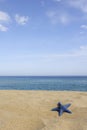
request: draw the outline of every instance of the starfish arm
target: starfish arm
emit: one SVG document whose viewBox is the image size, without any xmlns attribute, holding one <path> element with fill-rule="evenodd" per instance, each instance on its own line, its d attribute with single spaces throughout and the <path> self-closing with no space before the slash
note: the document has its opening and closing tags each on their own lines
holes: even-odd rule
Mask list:
<svg viewBox="0 0 87 130">
<path fill-rule="evenodd" d="M 71 113 L 73 113 L 69 110 L 67 109 L 63 112 Z"/>
<path fill-rule="evenodd" d="M 63 109 L 60 109 L 59 111 L 59 115 L 60 117 L 63 113 L 64 112 Z"/>
<path fill-rule="evenodd" d="M 66 107 L 64 108 L 68 108 L 71 104 L 67 104 L 63 106 Z"/>
<path fill-rule="evenodd" d="M 59 108 L 57 106 L 56 108 L 54 108 L 50 111 L 59 111 Z"/>
</svg>

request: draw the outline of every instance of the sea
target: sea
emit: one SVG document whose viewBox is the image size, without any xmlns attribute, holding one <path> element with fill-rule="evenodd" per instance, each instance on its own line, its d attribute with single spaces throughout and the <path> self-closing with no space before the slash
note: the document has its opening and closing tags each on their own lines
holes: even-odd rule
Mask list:
<svg viewBox="0 0 87 130">
<path fill-rule="evenodd" d="M 0 76 L 0 90 L 47 90 L 62 91 L 87 91 L 87 76 Z"/>
</svg>

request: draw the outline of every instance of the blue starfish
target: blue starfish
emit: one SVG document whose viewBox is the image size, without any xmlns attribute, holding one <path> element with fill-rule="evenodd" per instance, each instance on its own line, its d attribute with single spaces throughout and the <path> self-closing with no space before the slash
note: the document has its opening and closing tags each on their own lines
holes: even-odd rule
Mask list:
<svg viewBox="0 0 87 130">
<path fill-rule="evenodd" d="M 71 104 L 62 105 L 60 102 L 57 104 L 57 107 L 52 109 L 52 111 L 57 111 L 59 114 L 60 117 L 64 112 L 71 113 L 73 113 L 71 111 L 67 109 Z"/>
</svg>

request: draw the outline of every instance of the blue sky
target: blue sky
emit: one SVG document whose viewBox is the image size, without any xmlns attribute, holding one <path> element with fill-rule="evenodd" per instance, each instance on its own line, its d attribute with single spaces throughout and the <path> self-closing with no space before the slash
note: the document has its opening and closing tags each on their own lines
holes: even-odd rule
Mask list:
<svg viewBox="0 0 87 130">
<path fill-rule="evenodd" d="M 87 75 L 87 0 L 0 0 L 0 75 Z"/>
</svg>

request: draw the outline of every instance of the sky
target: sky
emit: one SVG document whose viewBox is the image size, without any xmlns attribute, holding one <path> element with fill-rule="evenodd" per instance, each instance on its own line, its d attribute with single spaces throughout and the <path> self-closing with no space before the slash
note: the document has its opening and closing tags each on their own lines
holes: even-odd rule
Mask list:
<svg viewBox="0 0 87 130">
<path fill-rule="evenodd" d="M 24 75 L 26 76 L 31 75 L 31 76 L 35 75 L 39 76 L 40 75 L 44 76 L 57 75 L 87 75 L 87 0 L 0 0 L 0 74 L 1 76 L 20 75 Z"/>
</svg>

